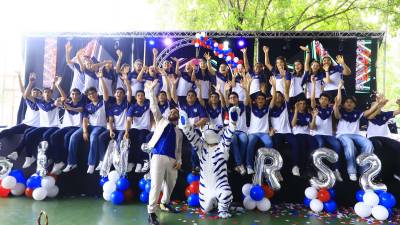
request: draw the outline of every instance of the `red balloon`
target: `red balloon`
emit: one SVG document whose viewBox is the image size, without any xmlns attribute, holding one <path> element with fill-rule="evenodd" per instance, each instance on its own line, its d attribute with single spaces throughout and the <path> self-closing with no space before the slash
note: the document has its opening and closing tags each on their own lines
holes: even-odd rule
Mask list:
<svg viewBox="0 0 400 225">
<path fill-rule="evenodd" d="M 191 194 L 198 194 L 199 192 L 199 181 L 195 181 L 191 183 L 189 187 Z"/>
<path fill-rule="evenodd" d="M 239 60 L 237 64 L 243 64 L 243 60 Z"/>
<path fill-rule="evenodd" d="M 207 41 L 208 39 L 207 35 L 205 38 L 204 36 L 204 40 Z"/>
<path fill-rule="evenodd" d="M 0 197 L 4 197 L 2 198 L 8 197 L 8 196 L 11 191 L 12 190 L 8 189 L 3 188 L 0 184 Z"/>
<path fill-rule="evenodd" d="M 192 40 L 192 44 L 195 44 L 195 40 Z"/>
<path fill-rule="evenodd" d="M 274 192 L 267 184 L 263 184 L 262 187 L 264 191 L 265 195 L 266 198 L 270 199 L 274 196 Z"/>
<path fill-rule="evenodd" d="M 221 51 L 223 48 L 223 44 L 219 44 L 218 47 Z"/>
<path fill-rule="evenodd" d="M 185 195 L 187 199 L 191 194 L 190 186 L 187 186 L 185 190 Z"/>
<path fill-rule="evenodd" d="M 29 188 L 26 188 L 25 191 L 25 196 L 29 198 L 32 198 L 33 189 Z"/>
<path fill-rule="evenodd" d="M 134 194 L 133 190 L 131 188 L 127 188 L 129 189 L 125 190 L 123 194 L 124 194 L 124 201 L 129 202 L 131 202 L 133 200 Z"/>
<path fill-rule="evenodd" d="M 217 56 L 218 56 L 218 52 L 214 51 L 214 55 Z"/>
<path fill-rule="evenodd" d="M 322 201 L 323 202 L 328 202 L 330 199 L 331 198 L 330 195 L 329 191 L 327 189 L 323 188 L 324 189 L 319 190 L 318 195 L 317 194 L 318 199 Z"/>
</svg>

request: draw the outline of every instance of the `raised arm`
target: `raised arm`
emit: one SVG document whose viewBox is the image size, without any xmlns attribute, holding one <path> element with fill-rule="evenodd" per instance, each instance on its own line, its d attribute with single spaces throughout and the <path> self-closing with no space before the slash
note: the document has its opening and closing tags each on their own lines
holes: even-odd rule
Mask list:
<svg viewBox="0 0 400 225">
<path fill-rule="evenodd" d="M 158 54 L 158 50 L 155 48 L 152 49 L 153 57 L 153 65 L 156 69 L 157 68 L 156 59 Z"/>
<path fill-rule="evenodd" d="M 351 75 L 351 71 L 350 69 L 345 62 L 344 59 L 342 55 L 338 55 L 337 57 L 336 55 L 336 61 L 343 67 L 343 71 L 342 74 L 346 76 L 347 76 Z"/>
<path fill-rule="evenodd" d="M 221 104 L 222 107 L 226 107 L 226 100 L 224 95 L 221 91 L 221 85 L 219 82 L 215 87 L 214 85 L 215 91 L 219 94 L 220 98 Z"/>
<path fill-rule="evenodd" d="M 342 98 L 341 89 L 343 85 L 343 81 L 342 79 L 339 83 L 337 96 L 336 96 L 333 108 L 334 111 L 334 115 L 336 119 L 340 119 L 341 118 L 340 113 L 340 107 L 342 100 Z"/>
<path fill-rule="evenodd" d="M 272 98 L 269 105 L 269 108 L 273 108 L 275 105 L 276 98 L 277 94 L 276 89 L 276 80 L 275 76 L 271 76 L 269 82 L 271 85 L 272 94 Z"/>
<path fill-rule="evenodd" d="M 316 118 L 318 114 L 319 113 L 317 108 L 314 108 L 312 111 L 312 120 L 310 124 L 310 128 L 314 130 L 317 128 L 316 123 Z"/>
<path fill-rule="evenodd" d="M 118 57 L 117 62 L 115 68 L 115 70 L 117 74 L 120 73 L 121 73 L 120 67 L 121 65 L 123 53 L 119 48 L 116 52 L 116 53 Z"/>
<path fill-rule="evenodd" d="M 66 62 L 68 65 L 72 65 L 74 63 L 71 60 L 71 56 L 72 46 L 70 42 L 68 41 L 65 46 L 66 58 Z"/>
<path fill-rule="evenodd" d="M 300 46 L 300 49 L 304 51 L 306 54 L 306 56 L 304 66 L 304 71 L 309 71 L 310 69 L 310 63 L 311 57 L 309 48 L 306 46 Z"/>
<path fill-rule="evenodd" d="M 61 77 L 60 76 L 56 76 L 54 81 L 54 85 L 55 87 L 58 91 L 63 99 L 67 99 L 68 96 L 66 95 L 64 91 L 60 85 L 61 81 Z"/>
<path fill-rule="evenodd" d="M 239 107 L 235 106 L 233 107 L 231 107 L 229 111 L 229 125 L 224 131 L 224 133 L 222 137 L 222 144 L 225 148 L 225 150 L 229 149 L 231 144 L 231 139 L 233 135 L 234 131 L 235 132 L 238 119 L 240 110 Z"/>
<path fill-rule="evenodd" d="M 244 65 L 246 72 L 249 72 L 251 69 L 248 61 L 247 52 L 247 48 L 241 48 L 243 49 L 239 49 L 242 51 L 243 55 Z"/>
<path fill-rule="evenodd" d="M 179 68 L 180 64 L 179 59 L 175 57 L 170 58 L 174 61 L 175 61 L 175 73 L 177 76 L 181 76 L 181 73 Z"/>
<path fill-rule="evenodd" d="M 18 82 L 21 94 L 24 96 L 25 92 L 25 89 L 24 84 L 21 77 L 21 72 L 18 71 L 17 74 L 18 78 Z"/>
<path fill-rule="evenodd" d="M 31 91 L 36 80 L 36 75 L 33 71 L 31 74 L 30 72 L 29 78 L 29 82 L 27 87 L 23 96 L 24 96 L 25 99 L 29 99 L 29 100 L 34 102 L 36 100 L 32 97 L 31 92 Z"/>
<path fill-rule="evenodd" d="M 298 111 L 298 102 L 295 103 L 295 108 L 292 120 L 291 121 L 291 126 L 294 127 L 297 125 Z"/>
<path fill-rule="evenodd" d="M 82 58 L 84 53 L 84 49 L 80 49 L 76 54 L 76 58 L 80 67 L 80 69 L 82 72 L 85 71 L 86 68 L 84 62 L 83 64 Z"/>
<path fill-rule="evenodd" d="M 317 107 L 316 98 L 315 100 L 316 86 L 316 78 L 313 74 L 311 77 L 312 87 L 312 89 L 310 98 L 311 102 L 311 106 L 313 109 Z"/>
<path fill-rule="evenodd" d="M 103 90 L 103 99 L 104 101 L 108 101 L 109 99 L 109 91 L 106 84 L 105 83 L 103 76 L 103 74 L 101 70 L 99 70 L 99 73 L 98 71 L 97 76 L 99 79 L 100 84 Z"/>
<path fill-rule="evenodd" d="M 270 62 L 269 55 L 269 47 L 267 46 L 263 46 L 263 50 L 265 59 L 265 64 L 268 69 L 269 70 L 271 71 L 273 67 Z"/>
<path fill-rule="evenodd" d="M 172 76 L 169 78 L 170 82 L 171 83 L 172 83 L 171 93 L 171 97 L 173 101 L 177 104 L 178 104 L 178 97 L 176 91 L 177 86 L 179 79 L 180 78 L 176 78 Z"/>
<path fill-rule="evenodd" d="M 142 82 L 143 80 L 144 73 L 148 71 L 148 67 L 144 65 L 143 66 L 137 77 L 137 81 Z"/>
<path fill-rule="evenodd" d="M 216 75 L 216 71 L 214 69 L 211 64 L 211 57 L 209 53 L 210 52 L 208 52 L 204 54 L 204 58 L 205 58 L 207 62 L 207 66 L 208 70 L 211 75 Z"/>
<path fill-rule="evenodd" d="M 283 82 L 284 86 L 284 97 L 286 102 L 289 102 L 290 97 L 289 96 L 290 85 L 286 85 L 288 84 L 285 82 Z M 281 75 L 282 79 L 287 79 L 285 78 L 286 76 L 286 70 L 283 68 L 279 68 L 279 72 Z"/>
<path fill-rule="evenodd" d="M 157 99 L 154 92 L 155 87 L 158 83 L 158 79 L 156 79 L 150 83 L 148 82 L 145 84 L 146 86 L 150 91 L 150 109 L 153 115 L 154 119 L 156 123 L 160 121 L 162 118 L 162 114 L 159 108 Z"/>
<path fill-rule="evenodd" d="M 195 83 L 196 85 L 199 89 L 199 94 L 197 98 L 201 105 L 204 107 L 206 106 L 206 104 L 202 97 L 202 85 L 200 80 L 196 80 Z"/>
<path fill-rule="evenodd" d="M 127 74 L 123 74 L 122 77 L 122 79 L 127 89 L 127 93 L 126 94 L 127 98 L 127 102 L 130 103 L 132 103 L 132 89 L 130 83 L 130 79 L 129 81 L 128 76 Z"/>
<path fill-rule="evenodd" d="M 201 152 L 203 148 L 204 142 L 201 138 L 201 136 L 195 131 L 193 126 L 189 125 L 189 122 L 187 114 L 183 111 L 180 111 L 179 113 L 180 117 L 179 122 L 179 128 L 182 129 L 183 133 L 187 138 L 191 144 L 197 152 Z"/>
<path fill-rule="evenodd" d="M 112 64 L 112 60 L 104 60 L 103 62 L 97 63 L 92 65 L 92 68 L 94 71 L 98 71 L 99 69 L 107 64 Z"/>
<path fill-rule="evenodd" d="M 364 117 L 369 118 L 375 113 L 377 114 L 380 113 L 381 110 L 388 101 L 388 100 L 383 97 L 381 99 L 380 97 L 377 103 L 378 104 L 372 104 L 372 106 L 368 109 L 364 111 Z M 375 114 L 374 118 L 376 116 Z"/>
<path fill-rule="evenodd" d="M 243 79 L 241 83 L 243 90 L 244 88 L 245 94 L 244 105 L 248 106 L 249 105 L 251 104 L 250 90 L 250 86 L 252 79 L 250 75 L 248 73 Z"/>
</svg>

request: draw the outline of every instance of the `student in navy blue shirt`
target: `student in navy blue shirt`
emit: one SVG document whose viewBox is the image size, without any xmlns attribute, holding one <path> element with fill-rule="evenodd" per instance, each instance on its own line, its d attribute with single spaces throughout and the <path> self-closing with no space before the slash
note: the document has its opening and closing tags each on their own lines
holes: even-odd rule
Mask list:
<svg viewBox="0 0 400 225">
<path fill-rule="evenodd" d="M 343 80 L 343 76 L 350 76 L 351 74 L 351 70 L 346 64 L 342 55 L 337 55 L 339 56 L 336 56 L 337 65 L 333 65 L 332 59 L 328 56 L 324 56 L 323 59 L 322 65 L 324 72 L 324 79 L 323 77 L 324 85 L 324 92 L 332 99 L 335 97 L 337 92 L 340 81 Z M 343 85 L 341 91 L 342 92 L 342 96 L 346 95 L 345 94 L 345 90 Z"/>
<path fill-rule="evenodd" d="M 82 142 L 89 142 L 88 167 L 87 173 L 91 174 L 94 172 L 96 161 L 98 157 L 99 151 L 99 140 L 98 138 L 101 133 L 106 130 L 107 119 L 106 114 L 106 110 L 108 106 L 109 96 L 108 89 L 107 89 L 101 72 L 97 74 L 104 91 L 103 96 L 99 96 L 96 87 L 90 87 L 85 93 L 90 102 L 85 105 L 83 115 L 83 120 L 82 127 L 73 133 L 70 140 L 68 158 L 68 163 L 67 167 L 62 172 L 68 172 L 77 167 L 77 153 Z"/>
<path fill-rule="evenodd" d="M 286 59 L 282 56 L 278 56 L 275 60 L 275 66 L 272 65 L 269 58 L 269 47 L 265 46 L 263 46 L 264 55 L 265 59 L 265 64 L 267 68 L 272 74 L 276 79 L 276 91 L 282 93 L 286 92 L 285 91 L 285 86 L 289 87 L 290 83 L 290 73 L 287 64 Z M 270 92 L 272 96 L 272 89 Z"/>
<path fill-rule="evenodd" d="M 290 88 L 289 89 L 289 95 L 290 99 L 289 102 L 291 106 L 294 106 L 296 102 L 300 99 L 305 99 L 306 97 L 304 92 L 303 83 L 303 79 L 305 75 L 305 70 L 309 71 L 309 64 L 311 56 L 310 55 L 310 51 L 308 47 L 300 46 L 300 49 L 305 52 L 306 56 L 304 64 L 301 60 L 295 60 L 294 63 L 294 69 L 292 73 L 290 74 L 289 79 L 290 79 L 289 84 Z"/>
<path fill-rule="evenodd" d="M 400 159 L 400 142 L 390 137 L 390 131 L 388 125 L 389 121 L 395 117 L 400 114 L 400 99 L 397 100 L 398 109 L 393 111 L 382 111 L 383 106 L 389 101 L 387 100 L 380 100 L 378 95 L 378 100 L 372 104 L 379 104 L 379 102 L 382 102 L 379 108 L 373 113 L 367 117 L 368 121 L 367 137 L 371 140 L 375 150 L 379 153 L 383 153 L 389 155 L 393 159 Z M 400 182 L 400 163 L 396 162 L 394 167 L 390 168 L 390 173 Z"/>
<path fill-rule="evenodd" d="M 68 148 L 71 135 L 82 126 L 82 116 L 81 114 L 85 105 L 85 101 L 82 97 L 81 92 L 76 88 L 72 89 L 70 93 L 70 97 L 68 97 L 60 86 L 60 82 L 56 82 L 56 87 L 60 93 L 63 104 L 64 111 L 62 125 L 61 123 L 60 129 L 53 133 L 50 137 L 50 145 L 48 146 L 53 146 L 54 150 L 54 165 L 51 174 L 58 174 L 65 165 L 67 158 L 68 152 Z M 61 144 L 61 148 L 59 147 L 55 148 L 54 146 L 60 146 Z"/>
<path fill-rule="evenodd" d="M 319 62 L 315 60 L 311 62 L 311 66 L 305 65 L 305 73 L 303 78 L 302 85 L 306 85 L 305 89 L 305 93 L 308 101 L 311 97 L 312 89 L 312 82 L 311 77 L 315 77 L 316 78 L 315 87 L 315 99 L 318 100 L 320 96 L 323 91 L 323 74 L 321 66 Z"/>
<path fill-rule="evenodd" d="M 114 69 L 112 62 L 113 61 L 107 61 L 105 65 L 102 69 L 102 72 L 103 76 L 106 86 L 110 93 L 114 93 L 118 77 L 118 72 L 121 63 L 122 57 L 122 52 L 119 50 L 118 49 L 116 53 L 118 56 L 117 62 Z M 99 88 L 99 94 L 102 95 L 103 95 L 103 91 L 101 85 Z"/>
<path fill-rule="evenodd" d="M 208 101 L 203 103 L 200 101 L 204 105 L 206 110 L 209 117 L 209 123 L 221 128 L 224 126 L 224 116 L 227 111 L 226 108 L 224 95 L 220 92 L 221 87 L 218 84 L 215 88 L 216 92 L 212 92 Z"/>
<path fill-rule="evenodd" d="M 359 132 L 359 124 L 362 117 L 367 117 L 371 115 L 374 111 L 378 109 L 379 104 L 374 105 L 369 110 L 361 111 L 356 109 L 356 101 L 355 97 L 351 96 L 346 96 L 343 104 L 341 104 L 342 100 L 341 90 L 341 86 L 344 84 L 342 80 L 339 84 L 338 92 L 337 96 L 335 100 L 334 108 L 334 112 L 335 118 L 339 120 L 337 127 L 336 135 L 343 147 L 347 163 L 347 169 L 349 176 L 350 180 L 357 181 L 356 149 L 356 145 L 361 153 L 373 153 L 374 148 L 370 140 L 363 136 Z"/>
<path fill-rule="evenodd" d="M 196 131 L 200 133 L 200 129 L 208 122 L 208 117 L 205 109 L 200 103 L 194 90 L 189 90 L 187 94 L 186 99 L 179 99 L 176 93 L 175 88 L 177 84 L 177 79 L 171 79 L 173 86 L 171 90 L 171 95 L 173 100 L 178 103 L 179 110 L 185 111 L 188 116 L 189 123 L 196 129 Z M 200 168 L 199 160 L 195 150 L 192 147 L 192 166 L 193 172 L 199 172 Z"/>
<path fill-rule="evenodd" d="M 128 73 L 128 79 L 129 79 L 132 91 L 132 93 L 135 97 L 137 91 L 141 90 L 142 92 L 144 89 L 144 83 L 143 81 L 139 81 L 145 72 L 146 72 L 147 69 L 148 68 L 143 65 L 143 61 L 139 59 L 136 59 L 133 66 L 133 70 L 132 71 Z M 122 80 L 119 82 L 123 84 Z M 120 85 L 123 86 L 125 85 Z M 139 80 L 138 78 L 139 76 Z"/>
<path fill-rule="evenodd" d="M 119 144 L 122 139 L 124 134 L 126 122 L 126 117 L 128 108 L 131 103 L 132 96 L 130 84 L 127 75 L 123 75 L 123 79 L 127 88 L 127 92 L 125 95 L 125 91 L 122 87 L 117 88 L 114 94 L 114 98 L 110 98 L 110 102 L 107 108 L 108 126 L 106 131 L 102 132 L 99 136 L 99 157 L 100 161 L 96 170 L 100 170 L 102 165 L 102 161 L 108 145 L 111 139 L 117 139 Z M 132 169 L 132 165 L 128 165 L 128 172 Z"/>
<path fill-rule="evenodd" d="M 266 93 L 266 76 L 264 72 L 264 66 L 262 63 L 258 62 L 254 65 L 253 70 L 251 68 L 248 60 L 247 53 L 247 48 L 246 48 L 241 49 L 241 50 L 243 54 L 244 64 L 245 69 L 247 73 L 249 73 L 252 79 L 251 82 L 249 89 L 249 93 L 252 100 L 254 101 L 258 95 L 259 92 Z"/>
<path fill-rule="evenodd" d="M 26 97 L 28 93 L 26 91 L 24 87 L 20 73 L 18 73 L 18 77 L 20 89 L 23 98 L 25 102 L 27 108 L 25 113 L 24 120 L 19 124 L 11 128 L 5 129 L 0 132 L 0 139 L 12 137 L 13 135 L 20 134 L 24 134 L 24 136 L 30 131 L 39 126 L 39 109 L 36 103 L 31 101 Z M 13 152 L 6 157 L 13 160 L 17 160 L 18 156 L 21 152 L 25 146 L 24 137 Z M 34 98 L 42 98 L 42 92 L 40 89 L 33 87 L 30 95 Z"/>
<path fill-rule="evenodd" d="M 221 92 L 224 93 L 225 93 L 225 83 L 226 83 L 231 80 L 230 70 L 227 64 L 224 63 L 220 64 L 219 69 L 218 71 L 215 71 L 212 67 L 210 60 L 211 60 L 211 57 L 207 57 L 208 72 L 215 77 L 210 78 L 212 79 L 215 80 L 214 85 L 220 85 L 222 89 Z"/>
<path fill-rule="evenodd" d="M 84 90 L 85 80 L 85 76 L 80 66 L 77 62 L 73 62 L 71 58 L 71 56 L 72 46 L 70 42 L 67 42 L 66 46 L 65 44 L 66 56 L 66 62 L 67 64 L 73 72 L 72 82 L 71 85 L 70 90 L 75 89 L 75 88 L 82 92 Z M 77 60 L 79 55 L 79 50 L 74 59 Z"/>
<path fill-rule="evenodd" d="M 196 81 L 196 77 L 194 68 L 194 64 L 191 62 L 186 63 L 184 71 L 180 71 L 179 66 L 180 68 L 180 62 L 178 58 L 172 57 L 176 64 L 175 71 L 175 73 L 178 79 L 177 82 L 178 82 L 174 88 L 173 88 L 179 100 L 180 101 L 184 101 L 186 98 L 187 93 L 188 95 L 188 91 L 193 90 L 194 82 Z M 173 101 L 178 102 L 177 100 L 175 101 L 175 100 Z M 173 91 L 172 89 L 171 92 Z"/>
<path fill-rule="evenodd" d="M 310 155 L 312 151 L 316 149 L 317 143 L 313 136 L 310 135 L 310 124 L 312 120 L 312 116 L 307 110 L 307 105 L 305 97 L 304 99 L 299 99 L 295 104 L 294 111 L 290 114 L 290 118 L 292 129 L 292 133 L 294 134 L 299 151 L 296 154 L 293 158 L 298 160 L 294 162 L 295 164 L 296 170 L 299 170 L 299 167 L 307 171 L 310 175 L 311 171 L 311 162 L 309 162 Z"/>
</svg>

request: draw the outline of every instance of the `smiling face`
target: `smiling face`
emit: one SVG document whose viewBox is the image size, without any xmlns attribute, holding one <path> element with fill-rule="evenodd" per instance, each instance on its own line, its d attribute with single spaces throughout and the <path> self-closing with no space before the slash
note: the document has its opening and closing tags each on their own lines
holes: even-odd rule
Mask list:
<svg viewBox="0 0 400 225">
<path fill-rule="evenodd" d="M 144 103 L 145 97 L 145 96 L 144 92 L 140 91 L 139 90 L 136 94 L 136 98 L 137 102 L 141 104 Z"/>
<path fill-rule="evenodd" d="M 239 101 L 238 96 L 235 94 L 231 93 L 229 96 L 229 103 L 232 105 L 238 105 Z"/>
<path fill-rule="evenodd" d="M 37 89 L 33 89 L 31 92 L 32 97 L 37 98 L 41 98 L 42 96 L 42 92 L 41 91 Z"/>
<path fill-rule="evenodd" d="M 313 61 L 311 65 L 311 69 L 312 73 L 315 73 L 319 71 L 320 69 L 320 65 L 317 61 Z"/>
<path fill-rule="evenodd" d="M 87 96 L 89 100 L 93 102 L 97 102 L 98 100 L 98 94 L 96 90 L 90 90 L 87 92 Z"/>
<path fill-rule="evenodd" d="M 134 64 L 134 68 L 136 72 L 140 72 L 143 66 L 143 63 L 139 61 L 136 61 Z"/>
<path fill-rule="evenodd" d="M 305 100 L 302 100 L 298 101 L 298 108 L 299 112 L 305 112 L 306 108 L 306 101 Z"/>
<path fill-rule="evenodd" d="M 294 68 L 297 73 L 301 72 L 303 68 L 303 66 L 301 62 L 297 61 L 294 63 Z"/>
<path fill-rule="evenodd" d="M 264 96 L 260 95 L 258 97 L 257 95 L 256 102 L 257 106 L 261 108 L 262 107 L 264 107 L 266 103 L 266 98 Z"/>
<path fill-rule="evenodd" d="M 214 93 L 210 95 L 210 103 L 213 104 L 218 104 L 219 102 L 219 96 L 215 93 Z"/>
<path fill-rule="evenodd" d="M 219 68 L 219 72 L 223 74 L 227 73 L 228 72 L 228 68 L 226 64 L 221 64 Z"/>
<path fill-rule="evenodd" d="M 52 90 L 49 88 L 45 88 L 43 91 L 43 97 L 45 101 L 49 101 L 51 99 L 52 95 Z"/>
<path fill-rule="evenodd" d="M 280 58 L 277 58 L 276 61 L 276 67 L 279 69 L 284 69 L 285 67 L 285 63 L 284 59 Z"/>
<path fill-rule="evenodd" d="M 201 70 L 202 69 L 203 70 L 207 69 L 207 62 L 203 59 L 202 59 L 199 64 Z"/>
<path fill-rule="evenodd" d="M 196 99 L 197 98 L 195 93 L 193 91 L 189 91 L 187 94 L 186 99 L 189 105 L 193 105 L 195 103 Z"/>
<path fill-rule="evenodd" d="M 330 58 L 331 57 L 324 57 L 323 60 L 323 65 L 326 65 L 331 66 L 332 62 Z"/>
<path fill-rule="evenodd" d="M 263 69 L 263 65 L 261 63 L 257 63 L 254 67 L 254 70 L 255 74 L 260 74 L 261 73 Z"/>
<path fill-rule="evenodd" d="M 168 116 L 168 120 L 171 122 L 175 122 L 176 123 L 178 121 L 179 117 L 179 112 L 176 108 L 172 108 L 174 109 L 171 109 Z"/>
<path fill-rule="evenodd" d="M 167 60 L 165 62 L 164 60 L 162 67 L 165 71 L 169 71 L 171 67 L 171 62 Z"/>
<path fill-rule="evenodd" d="M 347 111 L 353 111 L 356 105 L 354 101 L 352 99 L 348 98 L 349 99 L 346 99 L 343 105 L 343 108 Z"/>
<path fill-rule="evenodd" d="M 165 92 L 163 91 L 161 91 L 158 96 L 158 101 L 162 103 L 166 102 L 167 100 L 167 96 Z"/>
<path fill-rule="evenodd" d="M 120 88 L 118 88 L 115 92 L 114 96 L 118 102 L 120 102 L 124 99 L 125 95 L 125 93 L 124 89 Z"/>
</svg>

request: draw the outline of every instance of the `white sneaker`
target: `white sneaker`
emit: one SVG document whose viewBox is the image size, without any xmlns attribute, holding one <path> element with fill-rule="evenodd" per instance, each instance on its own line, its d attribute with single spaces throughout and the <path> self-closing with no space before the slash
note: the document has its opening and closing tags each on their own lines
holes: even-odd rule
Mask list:
<svg viewBox="0 0 400 225">
<path fill-rule="evenodd" d="M 95 167 L 94 165 L 89 165 L 88 168 L 87 173 L 89 174 L 93 174 Z"/>
<path fill-rule="evenodd" d="M 58 163 L 55 163 L 51 172 L 53 174 L 57 174 L 60 170 L 61 172 L 61 169 L 66 165 L 62 162 Z"/>
<path fill-rule="evenodd" d="M 36 160 L 36 158 L 32 156 L 33 157 L 26 157 L 25 161 L 22 167 L 23 168 L 25 169 L 26 168 L 30 167 Z"/>
<path fill-rule="evenodd" d="M 344 181 L 343 180 L 343 178 L 342 178 L 339 170 L 337 168 L 334 172 L 336 179 L 340 182 Z"/>
<path fill-rule="evenodd" d="M 135 173 L 140 173 L 142 168 L 142 164 L 138 163 L 136 166 L 135 171 Z"/>
<path fill-rule="evenodd" d="M 134 163 L 128 163 L 127 173 L 131 172 L 133 169 L 135 165 Z"/>
<path fill-rule="evenodd" d="M 255 173 L 252 167 L 248 166 L 247 169 L 247 174 L 250 175 Z"/>
<path fill-rule="evenodd" d="M 242 165 L 240 165 L 239 168 L 240 173 L 242 176 L 246 174 L 247 171 L 246 170 L 244 166 Z"/>
<path fill-rule="evenodd" d="M 69 172 L 77 167 L 76 163 L 75 165 L 67 165 L 66 168 L 64 168 L 63 172 L 65 173 Z"/>
<path fill-rule="evenodd" d="M 224 212 L 219 212 L 218 217 L 222 219 L 226 219 L 231 217 L 231 214 L 228 212 L 222 211 Z"/>
<path fill-rule="evenodd" d="M 298 166 L 294 166 L 292 169 L 292 174 L 295 176 L 300 176 L 299 167 Z"/>
<path fill-rule="evenodd" d="M 13 152 L 11 153 L 6 157 L 8 158 L 15 161 L 18 159 L 18 153 L 17 152 Z"/>
<path fill-rule="evenodd" d="M 148 160 L 144 160 L 144 162 L 143 166 L 141 170 L 142 173 L 146 173 L 149 169 L 149 164 Z"/>
<path fill-rule="evenodd" d="M 352 181 L 357 181 L 357 175 L 355 174 L 349 174 L 349 179 Z"/>
<path fill-rule="evenodd" d="M 102 166 L 102 162 L 103 163 L 101 160 L 95 170 L 98 171 L 100 171 Z"/>
</svg>

